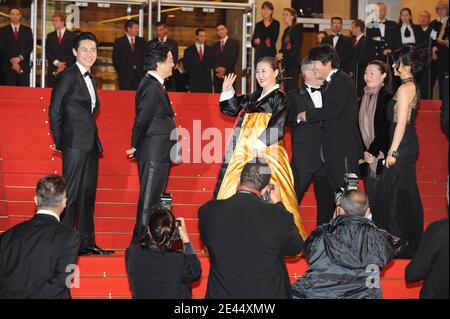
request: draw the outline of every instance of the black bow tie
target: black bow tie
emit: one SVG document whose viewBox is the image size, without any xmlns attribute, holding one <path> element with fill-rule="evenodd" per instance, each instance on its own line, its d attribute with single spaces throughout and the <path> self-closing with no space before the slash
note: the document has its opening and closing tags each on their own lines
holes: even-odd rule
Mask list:
<svg viewBox="0 0 450 319">
<path fill-rule="evenodd" d="M 313 93 L 317 91 L 321 91 L 322 89 L 322 87 L 318 88 L 316 88 L 309 86 L 305 84 L 305 87 L 311 91 L 311 93 Z"/>
<path fill-rule="evenodd" d="M 84 77 L 88 77 L 88 75 L 91 79 L 91 75 L 89 71 L 86 71 L 83 75 Z"/>
<path fill-rule="evenodd" d="M 380 20 L 378 23 L 379 24 L 385 24 L 385 21 L 381 22 Z"/>
<path fill-rule="evenodd" d="M 406 27 L 404 32 L 404 36 L 405 38 L 409 38 L 411 35 L 411 31 L 410 33 L 409 27 Z"/>
</svg>

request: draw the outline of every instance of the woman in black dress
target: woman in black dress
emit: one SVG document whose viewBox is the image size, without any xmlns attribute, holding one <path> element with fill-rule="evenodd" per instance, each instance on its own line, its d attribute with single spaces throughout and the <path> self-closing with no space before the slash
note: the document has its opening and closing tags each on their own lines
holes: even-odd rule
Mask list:
<svg viewBox="0 0 450 319">
<path fill-rule="evenodd" d="M 273 14 L 274 8 L 271 2 L 265 1 L 262 6 L 262 12 L 263 20 L 257 23 L 256 22 L 254 33 L 252 39 L 252 45 L 255 49 L 255 67 L 256 69 L 256 64 L 261 58 L 266 56 L 275 57 L 277 52 L 276 47 L 276 43 L 278 39 L 280 27 L 280 22 L 273 18 Z"/>
<path fill-rule="evenodd" d="M 412 258 L 417 250 L 423 231 L 423 208 L 418 188 L 416 174 L 416 162 L 418 154 L 418 139 L 415 126 L 416 116 L 420 101 L 419 90 L 414 78 L 422 69 L 424 60 L 421 51 L 409 45 L 403 47 L 397 52 L 393 66 L 396 76 L 400 77 L 402 83 L 388 107 L 387 115 L 390 122 L 390 146 L 385 163 L 386 167 L 383 171 L 376 194 L 373 210 L 374 221 L 393 235 L 407 241 L 409 245 L 400 252 L 399 258 Z"/>
<path fill-rule="evenodd" d="M 301 50 L 303 38 L 303 32 L 302 25 L 297 23 L 297 14 L 295 10 L 291 8 L 285 8 L 283 12 L 283 19 L 287 26 L 282 37 L 282 45 L 280 51 L 276 56 L 277 60 L 281 62 L 282 66 L 283 90 L 287 92 L 298 88 L 299 72 L 301 61 Z"/>
</svg>

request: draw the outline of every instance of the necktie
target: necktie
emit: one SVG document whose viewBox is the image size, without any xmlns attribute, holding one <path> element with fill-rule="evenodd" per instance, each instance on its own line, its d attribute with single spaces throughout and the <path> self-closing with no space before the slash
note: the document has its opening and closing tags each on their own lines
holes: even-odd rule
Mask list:
<svg viewBox="0 0 450 319">
<path fill-rule="evenodd" d="M 224 48 L 224 43 L 222 39 L 220 42 L 220 51 L 223 52 Z"/>
<path fill-rule="evenodd" d="M 16 40 L 18 40 L 19 36 L 18 28 L 16 27 L 14 27 L 14 35 Z"/>
<path fill-rule="evenodd" d="M 305 84 L 305 87 L 309 89 L 311 92 L 312 93 L 314 93 L 316 91 L 321 91 L 322 89 L 322 87 L 318 88 L 314 88 Z"/>
<path fill-rule="evenodd" d="M 203 53 L 202 46 L 200 46 L 199 49 L 199 56 L 201 63 L 203 60 Z"/>
<path fill-rule="evenodd" d="M 63 42 L 62 41 L 61 31 L 58 31 L 58 43 L 59 45 Z"/>
<path fill-rule="evenodd" d="M 408 26 L 405 28 L 404 35 L 405 38 L 409 38 L 411 35 L 411 33 Z"/>
<path fill-rule="evenodd" d="M 134 38 L 131 38 L 131 43 L 130 44 L 132 53 L 133 51 L 134 53 L 135 45 Z"/>
</svg>

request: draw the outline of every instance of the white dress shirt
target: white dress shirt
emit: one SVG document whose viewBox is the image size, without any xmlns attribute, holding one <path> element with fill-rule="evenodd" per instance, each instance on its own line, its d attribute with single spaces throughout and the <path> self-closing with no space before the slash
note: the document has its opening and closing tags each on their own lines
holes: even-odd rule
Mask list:
<svg viewBox="0 0 450 319">
<path fill-rule="evenodd" d="M 200 53 L 200 48 L 201 46 L 203 57 L 205 53 L 204 48 L 204 44 L 200 44 L 196 42 L 195 45 L 198 53 Z"/>
<path fill-rule="evenodd" d="M 318 91 L 311 92 L 311 89 L 309 85 L 307 84 L 306 83 L 307 87 L 306 88 L 314 104 L 315 108 L 322 108 L 322 96 L 321 91 L 316 90 Z"/>
<path fill-rule="evenodd" d="M 76 62 L 77 65 L 80 70 L 83 77 L 88 88 L 91 99 L 91 112 L 93 113 L 94 110 L 96 105 L 96 96 L 95 91 L 92 80 L 90 76 L 84 76 L 85 72 L 87 72 L 87 69 L 82 66 L 79 62 Z"/>
<path fill-rule="evenodd" d="M 46 210 L 40 209 L 42 210 L 39 210 L 35 213 L 38 214 L 49 215 L 55 217 L 58 221 L 59 223 L 60 219 L 59 216 L 55 213 L 51 211 L 47 210 Z"/>
<path fill-rule="evenodd" d="M 226 43 L 226 41 L 227 41 L 229 37 L 227 36 L 224 38 L 219 40 L 219 44 L 221 41 L 223 44 L 224 47 Z"/>
<path fill-rule="evenodd" d="M 147 72 L 149 73 L 148 74 L 152 76 L 158 80 L 160 84 L 164 86 L 164 79 L 161 78 L 155 71 L 151 70 Z"/>
<path fill-rule="evenodd" d="M 381 37 L 383 38 L 385 37 L 385 33 L 386 25 L 385 26 L 386 20 L 382 21 L 378 21 L 381 22 L 385 22 L 383 23 L 378 23 L 378 25 L 380 32 Z"/>
<path fill-rule="evenodd" d="M 337 43 L 339 39 L 339 34 L 333 34 L 333 48 L 336 48 Z"/>
<path fill-rule="evenodd" d="M 130 47 L 132 42 L 131 41 L 133 40 L 135 44 L 136 40 L 135 42 L 135 37 L 130 37 L 128 33 L 126 33 L 126 35 L 128 39 L 128 41 L 130 45 Z"/>
<path fill-rule="evenodd" d="M 162 38 L 158 38 L 159 42 L 165 43 L 167 40 L 168 36 L 166 34 L 166 36 Z"/>
<path fill-rule="evenodd" d="M 329 82 L 331 81 L 331 76 L 337 72 L 339 70 L 337 69 L 332 69 L 328 76 L 327 75 L 326 81 Z"/>
<path fill-rule="evenodd" d="M 402 25 L 400 30 L 401 34 L 401 38 L 402 44 L 415 44 L 416 40 L 415 39 L 414 33 L 412 28 L 411 25 Z M 410 32 L 410 37 L 406 37 L 404 36 L 405 30 L 408 28 Z"/>
</svg>

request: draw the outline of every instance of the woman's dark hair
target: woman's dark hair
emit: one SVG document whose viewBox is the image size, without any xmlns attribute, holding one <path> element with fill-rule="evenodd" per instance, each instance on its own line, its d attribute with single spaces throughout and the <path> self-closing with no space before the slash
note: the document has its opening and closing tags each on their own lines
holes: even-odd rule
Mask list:
<svg viewBox="0 0 450 319">
<path fill-rule="evenodd" d="M 421 72 L 427 60 L 427 53 L 423 49 L 419 49 L 412 45 L 404 45 L 398 50 L 394 52 L 393 56 L 393 60 L 399 67 L 401 62 L 405 66 L 411 67 L 411 72 L 414 76 Z"/>
<path fill-rule="evenodd" d="M 296 10 L 292 8 L 284 8 L 283 11 L 285 11 L 289 12 L 290 15 L 294 17 L 293 21 L 291 26 L 293 26 L 297 24 L 297 21 L 298 15 Z"/>
<path fill-rule="evenodd" d="M 274 11 L 274 7 L 272 3 L 268 1 L 266 1 L 262 4 L 261 8 L 263 9 L 266 8 L 270 10 Z"/>
<path fill-rule="evenodd" d="M 260 63 L 265 63 L 269 64 L 273 71 L 278 70 L 279 72 L 279 73 L 276 80 L 277 83 L 280 83 L 282 79 L 282 73 L 280 69 L 280 65 L 279 61 L 275 58 L 270 56 L 266 56 L 261 58 L 257 61 L 257 65 Z"/>
<path fill-rule="evenodd" d="M 378 66 L 377 67 L 381 73 L 382 74 L 386 74 L 386 76 L 383 82 L 384 82 L 384 86 L 385 88 L 388 92 L 392 92 L 392 74 L 389 66 L 384 62 L 377 60 L 371 60 L 373 61 L 369 62 L 367 66 L 372 65 Z"/>
<path fill-rule="evenodd" d="M 86 40 L 90 40 L 95 42 L 97 48 L 98 46 L 98 41 L 94 34 L 90 32 L 83 32 L 76 36 L 76 37 L 73 44 L 73 48 L 76 50 L 79 48 L 80 44 L 81 41 Z"/>
<path fill-rule="evenodd" d="M 409 13 L 410 17 L 410 24 L 412 24 L 413 23 L 412 18 L 413 20 L 412 13 L 412 12 L 410 8 L 404 7 L 406 8 L 402 8 L 400 11 L 399 19 L 398 23 L 401 27 L 402 23 L 401 16 L 403 12 L 403 11 L 407 11 Z"/>
<path fill-rule="evenodd" d="M 340 65 L 340 60 L 338 55 L 336 51 L 331 45 L 327 44 L 322 44 L 318 46 L 310 49 L 308 53 L 308 56 L 311 61 L 319 61 L 323 64 L 325 64 L 329 62 L 331 62 L 332 68 L 339 69 Z"/>
<path fill-rule="evenodd" d="M 144 62 L 144 70 L 147 71 L 152 70 L 156 70 L 157 68 L 157 63 L 163 63 L 167 60 L 170 49 L 167 44 L 157 41 L 150 43 L 146 52 L 146 56 Z"/>
<path fill-rule="evenodd" d="M 144 247 L 150 245 L 154 245 L 158 247 L 162 252 L 168 249 L 168 244 L 172 239 L 177 229 L 176 219 L 169 209 L 159 205 L 157 205 L 150 208 L 150 213 L 147 224 L 146 229 L 149 230 L 145 234 L 141 241 L 141 245 Z"/>
</svg>

